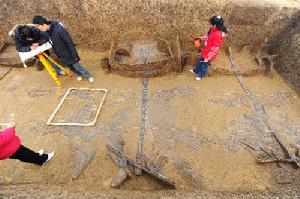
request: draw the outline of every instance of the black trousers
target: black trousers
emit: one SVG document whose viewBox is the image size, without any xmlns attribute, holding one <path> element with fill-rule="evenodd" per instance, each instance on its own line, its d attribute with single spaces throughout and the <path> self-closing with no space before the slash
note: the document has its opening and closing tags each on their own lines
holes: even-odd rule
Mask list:
<svg viewBox="0 0 300 199">
<path fill-rule="evenodd" d="M 39 165 L 41 165 L 46 162 L 47 158 L 48 160 L 48 155 L 46 154 L 40 155 L 31 150 L 27 148 L 22 145 L 20 145 L 19 149 L 9 158 L 12 159 L 17 159 L 23 162 L 31 163 Z"/>
</svg>

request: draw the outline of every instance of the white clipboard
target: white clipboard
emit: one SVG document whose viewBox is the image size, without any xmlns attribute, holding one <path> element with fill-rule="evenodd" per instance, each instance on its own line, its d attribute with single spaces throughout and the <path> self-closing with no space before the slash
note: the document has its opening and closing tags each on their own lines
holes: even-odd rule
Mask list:
<svg viewBox="0 0 300 199">
<path fill-rule="evenodd" d="M 52 45 L 48 42 L 44 44 L 40 46 L 39 46 L 35 49 L 28 52 L 19 52 L 19 56 L 24 67 L 28 67 L 27 66 L 25 62 L 27 60 L 28 60 L 41 53 L 52 48 Z"/>
</svg>

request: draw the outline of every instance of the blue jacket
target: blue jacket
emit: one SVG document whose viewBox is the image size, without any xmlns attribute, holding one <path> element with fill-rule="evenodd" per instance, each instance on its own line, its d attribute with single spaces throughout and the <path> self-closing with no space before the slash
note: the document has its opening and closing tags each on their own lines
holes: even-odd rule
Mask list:
<svg viewBox="0 0 300 199">
<path fill-rule="evenodd" d="M 49 34 L 50 39 L 50 43 L 52 44 L 54 51 L 61 60 L 62 61 L 64 65 L 70 65 L 74 64 L 80 60 L 79 56 L 77 52 L 74 44 L 69 34 L 66 30 L 59 22 L 55 21 L 51 21 L 50 29 L 47 33 Z"/>
<path fill-rule="evenodd" d="M 29 26 L 34 35 L 32 39 L 34 40 L 30 41 L 29 41 L 21 35 L 20 30 L 27 25 L 19 25 L 16 29 L 14 33 L 14 37 L 16 48 L 18 52 L 27 52 L 31 51 L 31 48 L 30 48 L 33 43 L 38 43 L 40 46 L 48 41 L 48 37 L 47 34 L 40 31 L 36 28 L 32 26 Z"/>
</svg>

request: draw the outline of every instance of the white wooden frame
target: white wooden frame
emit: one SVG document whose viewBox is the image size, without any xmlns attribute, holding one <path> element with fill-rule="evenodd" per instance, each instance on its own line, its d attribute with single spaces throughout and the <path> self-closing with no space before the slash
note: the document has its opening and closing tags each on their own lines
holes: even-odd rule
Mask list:
<svg viewBox="0 0 300 199">
<path fill-rule="evenodd" d="M 62 126 L 94 126 L 95 124 L 101 109 L 104 101 L 106 97 L 108 90 L 109 89 L 99 89 L 81 88 L 69 88 L 63 97 L 58 105 L 55 110 L 50 117 L 47 122 L 47 125 Z M 101 101 L 98 109 L 96 113 L 96 115 L 93 121 L 88 123 L 56 123 L 52 122 L 53 119 L 61 106 L 68 95 L 72 90 L 82 90 L 99 91 L 104 91 L 104 95 Z"/>
</svg>

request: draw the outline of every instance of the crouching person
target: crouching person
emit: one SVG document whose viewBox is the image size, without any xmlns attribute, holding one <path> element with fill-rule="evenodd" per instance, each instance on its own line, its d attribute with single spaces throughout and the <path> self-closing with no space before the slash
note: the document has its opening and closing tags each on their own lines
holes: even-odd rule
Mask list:
<svg viewBox="0 0 300 199">
<path fill-rule="evenodd" d="M 44 154 L 44 150 L 42 149 L 37 152 L 35 152 L 29 149 L 22 145 L 19 137 L 15 135 L 16 131 L 15 130 L 15 125 L 11 124 L 3 131 L 0 130 L 0 160 L 6 159 L 8 158 L 13 159 L 17 159 L 23 162 L 35 164 L 41 166 L 43 165 L 54 157 L 54 152 L 52 152 L 48 154 Z"/>
<path fill-rule="evenodd" d="M 42 45 L 46 43 L 49 39 L 48 35 L 47 34 L 42 32 L 38 29 L 32 24 L 27 24 L 25 25 L 16 25 L 9 33 L 9 35 L 13 37 L 14 41 L 15 41 L 16 49 L 19 52 L 28 52 L 32 50 L 35 50 L 37 47 Z M 54 64 L 51 63 L 51 65 L 55 70 L 58 74 L 64 75 L 65 73 L 59 67 Z M 36 64 L 37 66 L 41 65 L 41 64 L 38 58 L 36 56 L 37 60 Z M 46 51 L 47 54 L 50 54 L 49 51 Z M 41 68 L 40 68 L 38 69 L 43 69 Z"/>
<path fill-rule="evenodd" d="M 92 75 L 79 63 L 80 59 L 74 44 L 69 34 L 66 30 L 62 24 L 56 21 L 49 21 L 43 17 L 41 16 L 34 16 L 33 19 L 33 24 L 39 25 L 38 26 L 39 30 L 45 32 L 47 32 L 50 38 L 50 41 L 53 47 L 54 51 L 61 60 L 65 66 L 69 67 L 77 76 L 77 80 L 82 80 L 82 77 L 86 77 L 89 81 L 90 83 L 94 83 L 94 79 Z"/>
<path fill-rule="evenodd" d="M 47 34 L 41 32 L 33 25 L 30 24 L 26 25 L 16 25 L 9 33 L 9 35 L 11 35 L 15 41 L 16 49 L 19 52 L 28 52 L 37 48 L 38 46 L 43 44 L 47 42 L 48 41 L 48 37 Z"/>
</svg>

